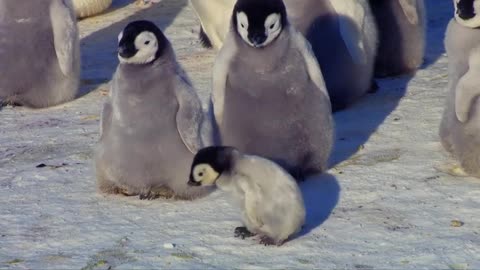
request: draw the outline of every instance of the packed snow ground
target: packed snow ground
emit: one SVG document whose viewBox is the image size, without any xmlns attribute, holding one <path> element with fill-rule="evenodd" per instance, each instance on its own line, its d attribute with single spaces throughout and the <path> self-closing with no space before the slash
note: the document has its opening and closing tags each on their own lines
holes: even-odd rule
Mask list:
<svg viewBox="0 0 480 270">
<path fill-rule="evenodd" d="M 443 47 L 444 30 L 451 16 L 451 0 L 428 0 L 428 43 L 425 66 L 414 76 L 379 80 L 380 90 L 367 96 L 350 109 L 336 114 L 337 142 L 329 174 L 302 184 L 308 213 L 307 227 L 301 235 L 281 247 L 264 247 L 251 240 L 241 240 L 233 237 L 233 227 L 240 225 L 238 210 L 229 204 L 228 195 L 220 192 L 194 202 L 167 200 L 141 201 L 136 197 L 106 196 L 96 193 L 94 173 L 92 167 L 92 150 L 98 138 L 100 108 L 117 62 L 115 52 L 117 35 L 128 21 L 142 18 L 152 20 L 162 27 L 172 42 L 179 58 L 198 89 L 205 105 L 209 95 L 211 68 L 215 53 L 202 48 L 197 41 L 199 24 L 186 0 L 164 0 L 150 9 L 140 10 L 129 0 L 117 0 L 108 14 L 80 21 L 83 59 L 82 89 L 85 95 L 75 101 L 58 107 L 40 110 L 6 107 L 0 110 L 0 269 L 70 269 L 233 268 L 238 269 L 305 268 L 347 268 L 352 269 L 421 268 L 480 269 L 480 180 L 468 177 L 456 177 L 437 169 L 450 166 L 453 162 L 440 145 L 437 131 L 442 112 L 447 83 L 447 60 Z"/>
</svg>

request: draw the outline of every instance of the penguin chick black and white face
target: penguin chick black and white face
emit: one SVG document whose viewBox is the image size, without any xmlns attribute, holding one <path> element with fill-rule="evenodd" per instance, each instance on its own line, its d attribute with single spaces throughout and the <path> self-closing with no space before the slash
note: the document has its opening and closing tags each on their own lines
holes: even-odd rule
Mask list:
<svg viewBox="0 0 480 270">
<path fill-rule="evenodd" d="M 231 171 L 232 167 L 233 159 L 233 155 L 237 150 L 231 147 L 212 146 L 201 149 L 195 156 L 191 167 L 190 178 L 188 184 L 192 186 L 210 186 L 215 184 L 218 179 L 223 173 L 227 173 Z"/>
<path fill-rule="evenodd" d="M 286 10 L 285 6 L 282 0 L 264 0 L 260 1 L 256 0 L 238 0 L 234 8 L 232 19 L 232 24 L 234 29 L 247 44 L 256 48 L 261 48 L 267 46 L 276 39 L 287 25 Z"/>
<path fill-rule="evenodd" d="M 118 35 L 118 57 L 121 63 L 134 64 L 143 64 L 150 63 L 159 58 L 167 45 L 168 47 L 168 41 L 161 31 L 156 25 L 149 21 L 134 21 L 127 25 L 123 31 Z"/>
<path fill-rule="evenodd" d="M 480 16 L 478 16 L 480 11 L 480 0 L 453 0 L 455 9 L 455 18 L 457 22 L 464 26 L 472 28 L 476 28 L 480 27 Z"/>
</svg>

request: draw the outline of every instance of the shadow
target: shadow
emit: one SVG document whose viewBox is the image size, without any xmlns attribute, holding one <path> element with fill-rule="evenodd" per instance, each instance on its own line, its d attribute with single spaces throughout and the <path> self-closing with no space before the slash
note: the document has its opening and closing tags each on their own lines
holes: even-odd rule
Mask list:
<svg viewBox="0 0 480 270">
<path fill-rule="evenodd" d="M 94 90 L 100 85 L 110 81 L 118 63 L 117 54 L 117 38 L 119 34 L 129 22 L 136 20 L 149 20 L 153 22 L 164 31 L 173 21 L 181 10 L 188 4 L 188 0 L 163 0 L 162 2 L 157 3 L 146 9 L 141 9 L 133 15 L 123 19 L 122 20 L 97 31 L 81 39 L 82 68 L 80 93 L 77 98 L 87 94 Z M 123 0 L 119 1 L 114 1 L 114 8 L 119 8 L 134 1 L 132 0 Z M 101 16 L 108 19 L 108 12 Z"/>
<path fill-rule="evenodd" d="M 453 2 L 451 1 L 426 0 L 425 4 L 427 16 L 426 49 L 425 51 L 424 62 L 421 67 L 421 69 L 427 68 L 438 60 L 445 52 L 444 42 L 444 38 L 447 26 L 450 20 L 453 18 L 454 12 Z"/>
<path fill-rule="evenodd" d="M 335 125 L 335 142 L 333 151 L 330 160 L 330 168 L 348 159 L 358 151 L 362 145 L 366 143 L 370 137 L 396 108 L 401 99 L 405 95 L 408 84 L 412 77 L 408 76 L 380 79 L 378 80 L 379 90 L 375 93 L 366 95 L 350 107 L 342 111 L 334 113 Z"/>
<path fill-rule="evenodd" d="M 358 151 L 361 146 L 367 142 L 370 137 L 397 107 L 402 97 L 406 94 L 409 82 L 413 78 L 414 74 L 376 79 L 380 89 L 374 93 L 366 95 L 345 110 L 336 112 L 334 116 L 336 127 L 336 139 L 333 152 L 330 158 L 330 166 L 334 166 L 348 159 Z M 426 0 L 426 5 L 428 25 L 426 36 L 425 59 L 422 68 L 425 68 L 432 64 L 440 58 L 444 52 L 443 38 L 446 27 L 452 15 L 452 3 L 447 1 Z"/>
<path fill-rule="evenodd" d="M 369 59 L 373 59 L 374 51 L 374 46 L 373 41 L 370 47 L 364 38 L 361 30 L 351 18 L 342 15 L 326 13 L 316 17 L 312 24 L 308 27 L 304 27 L 300 28 L 300 32 L 304 34 L 311 45 L 314 53 L 319 63 L 332 105 L 333 112 L 345 109 L 356 101 L 370 90 L 373 78 L 373 67 Z M 347 39 L 342 33 L 340 26 L 342 24 L 348 33 Z M 294 25 L 300 25 L 301 18 L 292 18 Z M 359 40 L 363 40 L 362 46 L 359 46 Z"/>
<path fill-rule="evenodd" d="M 300 187 L 304 200 L 306 211 L 306 221 L 304 226 L 297 238 L 307 234 L 325 222 L 328 218 L 339 201 L 341 188 L 335 177 L 328 174 L 321 175 L 309 178 L 307 181 L 300 183 Z"/>
</svg>

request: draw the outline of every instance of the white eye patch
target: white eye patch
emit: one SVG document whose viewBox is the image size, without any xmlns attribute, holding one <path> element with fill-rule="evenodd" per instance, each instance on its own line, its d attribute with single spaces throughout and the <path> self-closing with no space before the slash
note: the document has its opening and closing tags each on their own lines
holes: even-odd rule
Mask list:
<svg viewBox="0 0 480 270">
<path fill-rule="evenodd" d="M 194 167 L 192 174 L 193 172 L 193 178 L 196 182 L 200 182 L 204 186 L 213 185 L 219 176 L 219 173 L 214 170 L 210 165 L 206 164 L 199 164 Z"/>
<path fill-rule="evenodd" d="M 264 25 L 267 32 L 274 32 L 280 28 L 281 26 L 280 18 L 281 18 L 280 14 L 272 14 L 268 16 L 265 21 L 265 25 Z"/>
<path fill-rule="evenodd" d="M 156 54 L 158 50 L 158 41 L 156 37 L 153 33 L 148 31 L 144 31 L 135 38 L 134 45 L 137 50 L 136 54 L 132 57 L 128 58 L 123 58 L 119 56 L 120 61 L 124 63 L 135 64 L 145 64 L 151 62 L 155 59 Z"/>
<path fill-rule="evenodd" d="M 243 12 L 239 12 L 236 14 L 237 18 L 237 31 L 240 35 L 244 41 L 245 41 L 249 44 L 252 45 L 249 40 L 248 37 L 248 31 L 249 23 L 247 15 Z"/>
<path fill-rule="evenodd" d="M 270 15 L 266 18 L 264 26 L 266 30 L 266 34 L 267 38 L 263 44 L 263 46 L 265 46 L 269 44 L 278 37 L 281 32 L 282 28 L 281 21 L 281 15 L 277 13 L 275 13 Z"/>
</svg>

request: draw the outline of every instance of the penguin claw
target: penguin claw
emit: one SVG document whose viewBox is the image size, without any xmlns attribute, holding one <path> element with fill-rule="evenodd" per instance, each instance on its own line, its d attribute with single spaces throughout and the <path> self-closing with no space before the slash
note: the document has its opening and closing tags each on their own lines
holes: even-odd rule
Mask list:
<svg viewBox="0 0 480 270">
<path fill-rule="evenodd" d="M 234 236 L 237 238 L 245 239 L 246 238 L 255 236 L 255 234 L 251 232 L 245 227 L 236 227 L 234 231 Z"/>
<path fill-rule="evenodd" d="M 275 241 L 271 238 L 267 236 L 262 236 L 260 239 L 260 244 L 262 244 L 266 246 L 275 245 L 276 245 Z"/>
<path fill-rule="evenodd" d="M 139 199 L 142 200 L 153 200 L 157 198 L 158 198 L 157 194 L 153 193 L 150 191 L 147 192 L 139 194 Z"/>
</svg>

